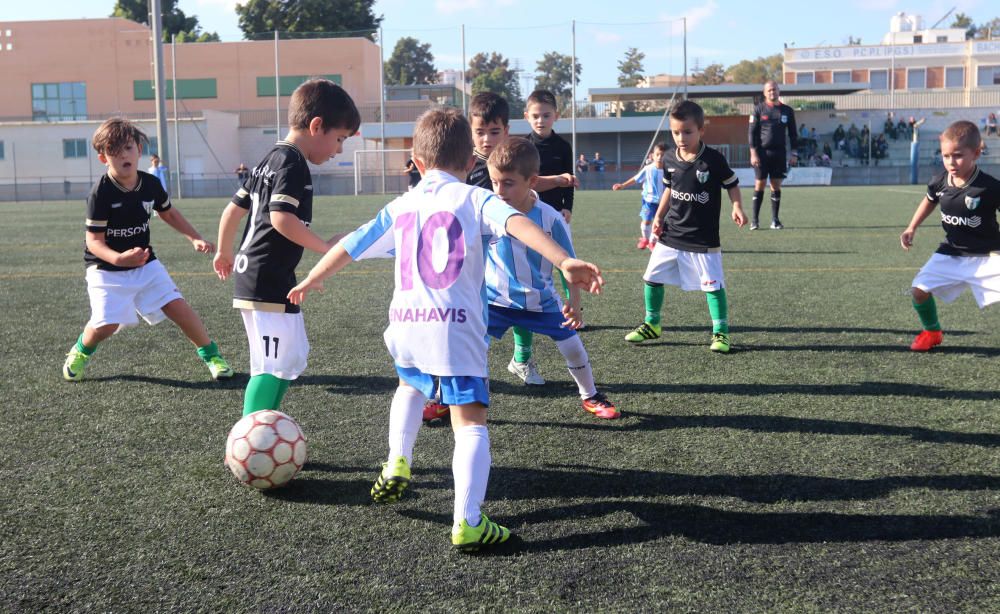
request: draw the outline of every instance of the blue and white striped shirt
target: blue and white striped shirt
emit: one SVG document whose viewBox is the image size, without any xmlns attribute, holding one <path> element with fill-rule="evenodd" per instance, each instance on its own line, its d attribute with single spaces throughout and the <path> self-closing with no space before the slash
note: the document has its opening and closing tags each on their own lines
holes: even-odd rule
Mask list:
<svg viewBox="0 0 1000 614">
<path fill-rule="evenodd" d="M 662 168 L 657 168 L 655 164 L 649 164 L 640 170 L 632 179 L 637 184 L 642 185 L 642 197 L 644 202 L 658 204 L 663 194 L 663 172 Z"/>
</svg>

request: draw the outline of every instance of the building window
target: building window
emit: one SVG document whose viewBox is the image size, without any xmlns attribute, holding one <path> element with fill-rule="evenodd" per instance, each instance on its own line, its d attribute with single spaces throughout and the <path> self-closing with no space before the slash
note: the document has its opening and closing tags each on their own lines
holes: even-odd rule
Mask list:
<svg viewBox="0 0 1000 614">
<path fill-rule="evenodd" d="M 888 70 L 871 70 L 869 73 L 869 77 L 870 89 L 874 91 L 881 91 L 888 90 Z"/>
<path fill-rule="evenodd" d="M 280 96 L 290 96 L 299 85 L 312 77 L 299 75 L 300 76 L 280 76 L 279 80 Z M 258 97 L 273 97 L 275 94 L 275 79 L 273 75 L 266 77 L 257 77 L 256 83 Z M 320 75 L 319 77 L 327 79 L 339 85 L 342 85 L 342 76 L 338 74 L 332 74 L 328 75 Z"/>
<path fill-rule="evenodd" d="M 64 158 L 87 158 L 87 139 L 63 139 Z"/>
<path fill-rule="evenodd" d="M 921 35 L 914 35 L 913 39 L 913 43 L 915 44 L 919 44 L 923 42 L 923 36 Z"/>
<path fill-rule="evenodd" d="M 948 42 L 947 36 L 940 36 L 940 35 L 936 37 L 936 42 L 939 43 L 944 43 Z"/>
<path fill-rule="evenodd" d="M 912 68 L 907 70 L 907 89 L 913 90 L 916 89 L 926 89 L 926 68 Z"/>
<path fill-rule="evenodd" d="M 1000 65 L 994 65 L 992 66 L 979 66 L 977 74 L 977 85 L 981 87 L 1000 85 Z"/>
<path fill-rule="evenodd" d="M 32 101 L 32 115 L 34 121 L 54 121 L 87 120 L 86 86 L 85 82 L 62 82 L 60 83 L 33 83 L 31 87 Z"/>
<path fill-rule="evenodd" d="M 814 72 L 797 72 L 796 75 L 796 84 L 805 84 L 810 85 L 814 84 Z"/>
<path fill-rule="evenodd" d="M 206 78 L 202 79 L 179 79 L 177 93 L 178 99 L 212 99 L 217 98 L 217 83 L 215 78 Z M 134 80 L 133 85 L 134 100 L 155 100 L 154 85 L 153 80 Z M 166 80 L 165 95 L 166 99 L 172 99 L 174 95 L 173 80 Z"/>
<path fill-rule="evenodd" d="M 851 83 L 851 71 L 847 70 L 848 71 L 833 71 L 832 76 L 832 83 Z"/>
<path fill-rule="evenodd" d="M 947 67 L 945 77 L 945 88 L 964 88 L 965 84 L 965 71 L 964 67 Z"/>
<path fill-rule="evenodd" d="M 0 140 L 0 161 L 4 160 L 5 156 L 4 141 Z"/>
</svg>

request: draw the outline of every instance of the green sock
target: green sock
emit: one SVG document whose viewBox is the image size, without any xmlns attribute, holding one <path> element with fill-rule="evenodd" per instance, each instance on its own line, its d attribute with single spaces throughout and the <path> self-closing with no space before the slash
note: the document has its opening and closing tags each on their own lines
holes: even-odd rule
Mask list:
<svg viewBox="0 0 1000 614">
<path fill-rule="evenodd" d="M 713 334 L 718 333 L 728 334 L 729 330 L 728 323 L 728 309 L 726 292 L 724 288 L 720 288 L 719 290 L 706 292 L 706 296 L 713 327 Z"/>
<path fill-rule="evenodd" d="M 83 340 L 83 333 L 81 333 L 75 345 L 75 349 L 79 351 L 88 356 L 92 355 L 96 351 L 97 347 L 95 346 L 91 348 L 84 345 Z"/>
<path fill-rule="evenodd" d="M 270 374 L 261 374 L 250 378 L 245 392 L 243 414 L 245 416 L 260 410 L 272 409 L 277 410 L 288 386 L 289 381 L 280 379 Z"/>
<path fill-rule="evenodd" d="M 665 288 L 661 285 L 651 285 L 647 283 L 644 286 L 644 298 L 646 315 L 645 316 L 645 322 L 655 325 L 659 325 L 661 321 L 661 311 L 664 300 Z"/>
<path fill-rule="evenodd" d="M 206 363 L 213 357 L 220 355 L 218 347 L 214 341 L 210 341 L 207 345 L 197 348 L 197 352 L 200 358 Z"/>
<path fill-rule="evenodd" d="M 529 330 L 518 326 L 512 327 L 515 348 L 514 351 L 514 361 L 521 363 L 527 362 L 532 357 L 533 343 L 533 333 Z"/>
<path fill-rule="evenodd" d="M 925 330 L 932 331 L 940 331 L 941 327 L 938 318 L 935 299 L 932 295 L 929 299 L 922 304 L 918 304 L 915 300 L 912 303 L 920 319 L 922 325 Z"/>
<path fill-rule="evenodd" d="M 555 269 L 555 270 L 561 282 L 563 288 L 563 292 L 565 300 L 570 301 L 570 295 L 569 286 L 566 281 L 560 269 Z"/>
</svg>

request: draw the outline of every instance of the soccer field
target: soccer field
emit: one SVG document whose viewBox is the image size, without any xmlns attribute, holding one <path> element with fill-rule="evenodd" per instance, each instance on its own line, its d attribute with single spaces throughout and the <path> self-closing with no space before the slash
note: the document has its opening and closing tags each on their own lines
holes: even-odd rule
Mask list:
<svg viewBox="0 0 1000 614">
<path fill-rule="evenodd" d="M 89 315 L 82 264 L 84 203 L 0 204 L 8 235 L 0 249 L 5 426 L 0 467 L 0 611 L 534 611 L 998 611 L 1000 605 L 1000 308 L 979 311 L 969 294 L 940 309 L 945 344 L 926 355 L 907 349 L 920 324 L 906 294 L 913 276 L 943 237 L 936 212 L 923 226 L 909 254 L 897 241 L 922 195 L 922 186 L 788 189 L 783 192 L 782 231 L 738 229 L 725 219 L 722 234 L 733 344 L 729 356 L 709 352 L 711 325 L 704 295 L 667 288 L 662 340 L 632 347 L 622 337 L 643 319 L 642 275 L 648 256 L 636 249 L 639 192 L 579 192 L 573 226 L 577 252 L 605 270 L 605 294 L 583 298 L 588 329 L 582 333 L 599 386 L 624 412 L 620 421 L 600 421 L 585 412 L 554 343 L 536 336 L 538 366 L 550 385 L 527 390 L 505 370 L 513 346 L 509 336 L 491 348 L 491 432 L 493 465 L 484 512 L 516 533 L 516 540 L 474 557 L 451 551 L 451 430 L 445 425 L 424 426 L 415 448 L 413 485 L 400 503 L 376 507 L 367 494 L 387 451 L 388 409 L 397 380 L 382 339 L 393 282 L 390 261 L 366 261 L 349 266 L 305 305 L 311 350 L 308 372 L 293 384 L 283 404 L 309 437 L 309 464 L 288 487 L 264 494 L 238 484 L 222 464 L 226 434 L 240 416 L 249 358 L 243 326 L 231 303 L 231 285 L 216 280 L 209 260 L 163 223 L 153 222 L 153 247 L 238 374 L 232 382 L 214 383 L 187 340 L 172 323 L 130 329 L 102 344 L 81 383 L 63 382 L 59 367 Z M 316 203 L 314 229 L 322 236 L 351 229 L 370 218 L 385 197 L 325 197 Z M 204 236 L 213 237 L 223 199 L 177 203 Z M 298 271 L 304 274 L 319 256 L 308 253 Z"/>
</svg>

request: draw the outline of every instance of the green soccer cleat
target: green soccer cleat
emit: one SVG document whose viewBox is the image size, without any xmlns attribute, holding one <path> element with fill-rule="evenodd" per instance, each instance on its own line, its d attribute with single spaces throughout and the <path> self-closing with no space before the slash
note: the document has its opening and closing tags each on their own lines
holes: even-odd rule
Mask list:
<svg viewBox="0 0 1000 614">
<path fill-rule="evenodd" d="M 398 501 L 410 484 L 411 472 L 405 457 L 399 456 L 391 461 L 383 463 L 381 472 L 370 491 L 373 500 L 377 503 L 386 503 Z"/>
<path fill-rule="evenodd" d="M 644 322 L 625 336 L 625 340 L 631 343 L 641 343 L 645 341 L 660 338 L 663 329 L 660 325 Z"/>
<path fill-rule="evenodd" d="M 451 538 L 453 546 L 461 552 L 474 552 L 485 546 L 491 546 L 508 540 L 512 533 L 506 528 L 489 520 L 485 514 L 481 514 L 480 522 L 476 527 L 470 526 L 464 518 L 460 524 L 453 527 Z"/>
<path fill-rule="evenodd" d="M 68 381 L 79 381 L 83 379 L 84 371 L 88 363 L 90 356 L 80 351 L 74 346 L 67 355 L 62 371 L 64 379 Z"/>
<path fill-rule="evenodd" d="M 714 333 L 712 337 L 712 341 L 709 349 L 714 352 L 727 353 L 730 351 L 730 339 L 727 333 Z"/>
<path fill-rule="evenodd" d="M 210 358 L 206 363 L 207 366 L 211 373 L 213 380 L 226 379 L 233 377 L 233 371 L 225 360 L 220 356 L 217 355 Z"/>
</svg>

